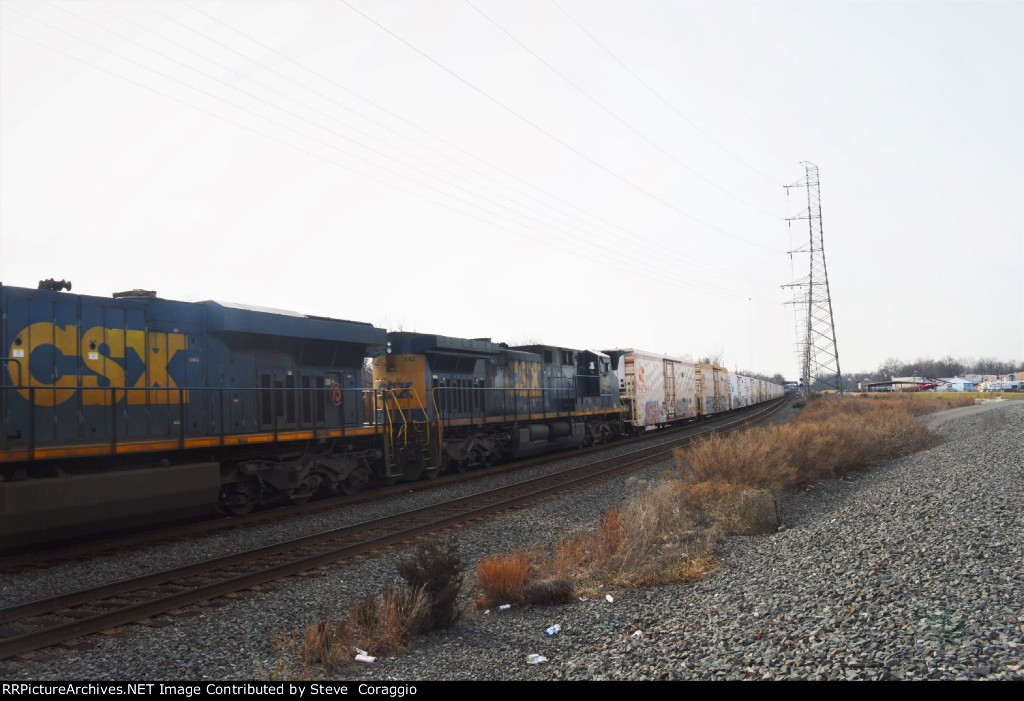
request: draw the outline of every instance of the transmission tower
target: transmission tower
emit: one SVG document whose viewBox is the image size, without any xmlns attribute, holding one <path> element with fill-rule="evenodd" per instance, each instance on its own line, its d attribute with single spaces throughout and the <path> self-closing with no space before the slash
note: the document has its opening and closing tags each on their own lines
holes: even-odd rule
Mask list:
<svg viewBox="0 0 1024 701">
<path fill-rule="evenodd" d="M 807 277 L 783 286 L 794 289 L 794 300 L 788 304 L 795 304 L 804 333 L 803 341 L 798 344 L 804 392 L 832 389 L 842 394 L 843 389 L 824 251 L 818 167 L 810 162 L 803 162 L 806 172 L 805 177 L 785 188 L 807 188 L 807 209 L 799 215 L 789 218 L 789 221 L 807 219 L 809 223 L 809 247 L 794 250 L 789 253 L 809 253 L 809 272 Z"/>
</svg>

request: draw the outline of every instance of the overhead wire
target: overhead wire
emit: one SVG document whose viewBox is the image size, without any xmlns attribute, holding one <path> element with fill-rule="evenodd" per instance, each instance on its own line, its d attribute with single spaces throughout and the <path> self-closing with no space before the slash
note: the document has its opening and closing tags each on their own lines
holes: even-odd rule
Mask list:
<svg viewBox="0 0 1024 701">
<path fill-rule="evenodd" d="M 614 61 L 679 118 L 728 155 L 767 181 L 774 185 L 778 186 L 778 182 L 734 153 L 701 128 L 684 114 L 673 104 L 664 97 L 620 59 L 555 0 L 549 0 L 559 10 Z"/>
<path fill-rule="evenodd" d="M 388 187 L 394 188 L 423 200 L 486 224 L 591 261 L 607 265 L 608 261 L 593 258 L 575 248 L 568 248 L 550 240 L 536 237 L 483 218 L 364 172 L 315 152 L 261 131 L 132 79 L 4 27 L 4 31 L 95 69 L 239 127 L 285 146 L 299 151 Z M 96 44 L 5 5 L 5 10 L 10 10 L 72 38 L 187 87 L 295 133 L 310 138 L 298 131 L 240 107 L 209 92 L 191 85 Z M 720 289 L 706 285 L 688 285 L 677 278 L 657 278 L 665 284 L 693 291 L 713 292 L 739 299 L 741 295 L 728 288 Z M 481 207 L 470 204 L 493 216 L 499 216 Z M 452 196 L 442 192 L 441 195 Z"/>
<path fill-rule="evenodd" d="M 663 242 L 655 241 L 649 237 L 611 222 L 523 179 L 497 165 L 485 160 L 455 144 L 359 94 L 328 76 L 309 67 L 185 0 L 181 0 L 182 4 L 264 49 L 319 78 L 422 133 L 427 135 L 514 180 L 577 211 L 581 212 L 640 241 L 657 246 L 671 257 L 686 264 L 719 272 L 728 276 L 734 275 L 729 270 L 666 247 Z M 410 141 L 408 137 L 359 112 L 300 82 L 295 81 L 272 67 L 263 66 L 268 70 L 358 115 L 376 125 Z M 151 7 L 144 5 L 148 9 L 230 51 L 248 60 L 253 60 L 240 52 L 182 22 Z M 561 210 L 565 214 L 586 225 L 604 232 L 612 236 L 616 236 L 610 229 L 601 227 Z M 459 162 L 440 152 L 426 147 L 433 152 L 481 176 L 494 179 Z M 548 207 L 554 207 L 535 198 L 530 198 Z M 519 195 L 530 196 L 514 189 Z M 622 243 L 617 239 L 612 240 L 617 244 Z"/>
<path fill-rule="evenodd" d="M 240 93 L 281 111 L 288 115 L 299 119 L 338 137 L 346 140 L 373 153 L 393 161 L 429 178 L 436 176 L 416 166 L 412 166 L 376 149 L 367 146 L 347 136 L 304 117 L 292 111 L 279 106 L 250 92 L 210 74 L 164 54 L 137 41 L 96 23 L 63 7 L 57 6 L 44 0 L 47 4 L 80 20 L 109 33 L 123 40 L 184 67 Z M 591 241 L 583 239 L 574 234 L 566 232 L 570 237 L 604 250 L 609 254 L 623 259 L 629 263 L 653 270 L 648 261 L 633 259 L 622 251 L 605 245 L 595 244 Z M 543 226 L 552 226 L 539 219 L 523 215 L 500 203 L 482 196 L 452 182 L 445 182 L 448 186 L 472 196 L 478 197 L 488 203 L 510 212 L 514 216 L 520 216 Z M 409 177 L 379 165 L 343 149 L 338 149 L 332 145 L 303 133 L 307 137 L 352 157 L 361 160 L 369 165 L 383 169 L 387 172 L 400 177 Z M 428 184 L 413 180 L 418 184 L 450 196 L 450 193 L 446 193 Z M 455 198 L 459 201 L 470 206 L 480 207 L 476 203 L 460 198 Z M 277 126 L 288 127 L 272 120 L 268 120 Z M 227 70 L 233 70 L 221 64 L 214 63 Z M 454 177 L 459 177 L 453 173 L 441 170 Z M 416 158 L 407 152 L 401 151 L 405 155 Z M 237 108 L 243 109 L 233 103 L 227 103 Z M 495 212 L 484 210 L 493 215 L 498 216 Z M 173 80 L 178 80 L 172 77 L 161 74 Z M 540 230 L 533 226 L 533 230 Z M 211 92 L 206 94 L 214 96 Z M 262 118 L 264 115 L 256 115 Z M 501 197 L 500 193 L 494 193 Z M 330 115 L 323 114 L 329 118 Z"/>
<path fill-rule="evenodd" d="M 640 131 L 618 114 L 588 92 L 528 46 L 500 23 L 482 10 L 471 0 L 463 0 L 472 8 L 520 47 L 595 105 L 635 135 L 657 151 L 687 171 L 735 200 L 775 219 L 782 219 L 775 214 L 729 190 L 701 173 L 657 143 L 646 134 Z"/>
<path fill-rule="evenodd" d="M 775 252 L 782 252 L 775 248 L 740 236 L 704 220 L 684 210 L 597 161 L 507 105 L 437 60 L 362 11 L 355 7 L 347 0 L 338 0 L 371 23 L 482 96 L 505 111 L 560 145 L 632 189 L 661 204 L 671 210 L 705 227 L 742 243 Z"/>
</svg>

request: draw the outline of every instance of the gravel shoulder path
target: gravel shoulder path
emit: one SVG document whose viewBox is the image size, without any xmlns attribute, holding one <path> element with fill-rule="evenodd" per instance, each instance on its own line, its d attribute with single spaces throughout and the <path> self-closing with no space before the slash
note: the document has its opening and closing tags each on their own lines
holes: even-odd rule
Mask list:
<svg viewBox="0 0 1024 701">
<path fill-rule="evenodd" d="M 1024 679 L 1024 403 L 1008 402 L 994 410 L 953 418 L 935 428 L 946 440 L 941 445 L 843 481 L 820 485 L 792 496 L 785 509 L 785 529 L 772 535 L 729 539 L 721 567 L 696 584 L 621 591 L 610 589 L 614 602 L 599 598 L 558 607 L 514 608 L 506 612 L 472 613 L 455 629 L 427 637 L 403 655 L 348 670 L 339 677 L 387 680 L 465 679 L 914 679 Z M 103 636 L 92 650 L 57 649 L 38 661 L 0 662 L 2 679 L 243 679 L 269 675 L 276 656 L 273 644 L 281 632 L 344 610 L 355 599 L 398 581 L 394 565 L 403 552 L 395 551 L 358 564 L 265 587 L 259 593 L 203 609 L 164 628 L 131 627 L 121 635 Z M 471 562 L 494 552 L 556 539 L 562 532 L 589 525 L 640 480 L 654 479 L 670 465 L 662 463 L 639 474 L 455 531 L 462 554 Z M 526 664 L 529 653 L 544 654 L 550 661 L 537 665 Z M 546 638 L 542 631 L 557 622 L 563 629 Z"/>
</svg>

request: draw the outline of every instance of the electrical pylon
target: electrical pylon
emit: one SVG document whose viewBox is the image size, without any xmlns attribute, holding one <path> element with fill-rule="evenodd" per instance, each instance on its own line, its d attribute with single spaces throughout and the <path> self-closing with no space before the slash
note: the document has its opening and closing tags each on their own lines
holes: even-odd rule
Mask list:
<svg viewBox="0 0 1024 701">
<path fill-rule="evenodd" d="M 783 286 L 795 289 L 794 299 L 791 303 L 803 314 L 804 338 L 798 346 L 802 372 L 803 390 L 805 394 L 830 389 L 842 393 L 843 389 L 824 249 L 821 210 L 819 174 L 817 166 L 809 162 L 802 162 L 806 171 L 805 176 L 786 188 L 804 187 L 807 191 L 807 209 L 799 215 L 789 218 L 789 221 L 805 219 L 809 221 L 809 247 L 794 250 L 789 253 L 809 253 L 809 272 L 807 277 Z"/>
</svg>

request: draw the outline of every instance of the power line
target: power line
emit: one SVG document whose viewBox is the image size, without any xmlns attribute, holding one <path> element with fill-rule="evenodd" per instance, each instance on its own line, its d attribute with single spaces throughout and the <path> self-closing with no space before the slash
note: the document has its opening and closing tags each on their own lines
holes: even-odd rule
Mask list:
<svg viewBox="0 0 1024 701">
<path fill-rule="evenodd" d="M 687 171 L 734 199 L 758 211 L 778 220 L 783 219 L 773 213 L 753 203 L 725 188 L 699 172 L 634 127 L 619 115 L 597 99 L 539 55 L 498 22 L 484 12 L 471 0 L 463 0 L 466 3 L 528 53 L 607 114 L 620 123 L 632 133 L 663 155 Z"/>
<path fill-rule="evenodd" d="M 741 158 L 723 145 L 686 116 L 631 69 L 568 12 L 558 4 L 557 0 L 551 0 L 552 4 L 557 8 L 574 24 L 621 67 L 642 85 L 656 98 L 688 125 L 734 159 L 775 186 L 779 185 L 775 180 Z"/>
<path fill-rule="evenodd" d="M 432 174 L 420 168 L 412 166 L 376 149 L 369 147 L 354 140 L 347 136 L 270 102 L 256 95 L 182 62 L 130 38 L 111 30 L 66 9 L 61 7 L 56 8 L 78 19 L 113 35 L 121 39 L 160 56 L 240 93 L 282 111 L 288 115 L 299 119 L 338 137 L 351 142 L 373 153 L 395 162 L 429 178 L 434 178 Z M 382 169 L 394 175 L 408 178 L 408 176 L 397 172 L 327 143 L 308 134 L 294 130 L 282 123 L 271 120 L 266 120 L 276 125 L 293 131 L 354 158 L 361 160 L 369 165 Z M 482 196 L 452 182 L 445 182 L 448 186 L 489 203 L 507 211 L 516 216 L 520 216 L 543 226 L 551 226 L 541 220 L 521 214 L 500 203 Z M 639 264 L 642 268 L 653 269 L 647 261 L 637 260 L 631 258 L 620 250 L 606 246 L 595 244 L 591 241 L 582 239 L 576 235 L 562 231 L 570 237 L 604 250 L 611 255 L 621 258 L 635 265 Z M 431 186 L 414 180 L 418 184 L 451 197 L 451 195 Z M 464 204 L 480 208 L 478 204 L 459 198 L 454 198 Z M 194 89 L 194 87 L 165 74 L 157 73 Z M 123 57 L 118 54 L 113 54 L 124 60 L 128 60 L 144 68 L 150 68 L 129 59 Z M 41 20 L 35 20 L 58 31 L 63 31 Z M 488 210 L 483 210 L 492 215 L 508 219 L 504 216 Z M 220 97 L 204 91 L 199 91 L 210 96 L 223 101 Z M 232 106 L 238 109 L 245 109 L 238 105 L 228 102 Z M 264 116 L 245 110 L 260 118 L 266 119 Z M 80 41 L 91 43 L 77 36 Z M 221 67 L 231 70 L 219 63 Z M 538 231 L 537 227 L 529 227 Z M 457 177 L 450 172 L 447 174 Z M 551 227 L 557 231 L 557 227 Z M 403 152 L 406 155 L 411 155 Z"/>
<path fill-rule="evenodd" d="M 525 180 L 471 153 L 355 92 L 327 76 L 297 61 L 214 16 L 182 0 L 182 4 L 210 19 L 266 50 L 305 70 L 375 108 L 454 149 L 541 193 L 641 241 L 665 250 L 664 244 L 655 241 L 639 233 L 614 224 L 547 191 L 537 187 Z M 231 47 L 170 16 L 144 5 L 149 10 L 175 23 L 233 53 L 266 69 L 402 138 L 412 141 L 412 139 L 361 113 L 357 112 L 316 90 L 287 76 L 269 66 L 264 66 Z M 681 253 L 668 249 L 670 257 L 686 264 L 733 277 L 739 277 L 727 269 L 712 265 Z M 463 164 L 436 150 L 414 141 L 413 142 L 479 176 L 494 180 L 494 178 Z M 599 231 L 615 236 L 612 231 L 560 210 L 565 215 Z M 514 192 L 553 209 L 559 209 L 512 188 Z M 563 225 L 580 228 L 562 220 Z M 618 245 L 620 240 L 612 238 L 611 242 Z"/>
<path fill-rule="evenodd" d="M 782 252 L 777 249 L 746 239 L 705 221 L 652 193 L 583 153 L 505 104 L 452 70 L 352 5 L 348 0 L 337 0 L 400 42 L 488 100 L 578 156 L 640 193 L 685 217 L 712 230 L 744 243 L 775 252 Z"/>
<path fill-rule="evenodd" d="M 593 258 L 578 250 L 560 245 L 549 239 L 536 237 L 483 218 L 369 174 L 300 146 L 291 143 L 176 97 L 117 73 L 93 64 L 88 61 L 6 28 L 1 28 L 6 32 L 90 67 L 164 97 L 278 143 L 383 185 L 393 188 L 454 212 L 499 229 L 593 262 L 605 264 L 608 262 Z M 296 130 L 240 107 L 224 99 L 127 58 L 24 13 L 14 9 L 15 12 L 79 41 L 88 44 L 147 70 L 199 92 L 300 135 L 309 137 Z M 721 296 L 740 298 L 739 294 L 732 290 L 706 285 L 688 285 L 677 278 L 660 278 L 659 282 L 684 289 L 702 291 L 712 291 Z M 469 202 L 473 206 L 493 216 L 500 216 Z M 370 163 L 387 172 L 393 172 Z M 635 272 L 635 269 L 627 267 L 626 270 Z"/>
</svg>

